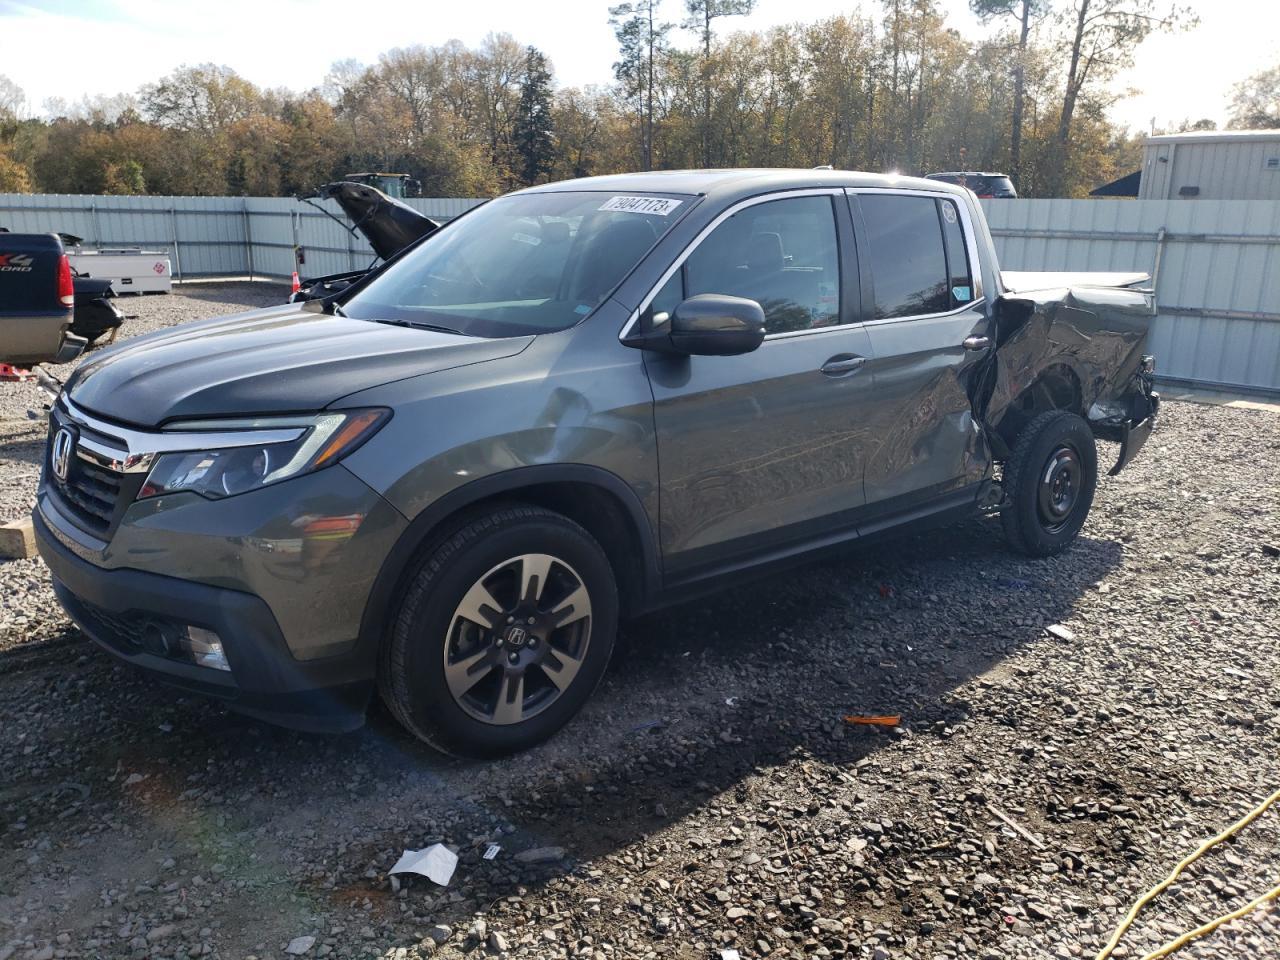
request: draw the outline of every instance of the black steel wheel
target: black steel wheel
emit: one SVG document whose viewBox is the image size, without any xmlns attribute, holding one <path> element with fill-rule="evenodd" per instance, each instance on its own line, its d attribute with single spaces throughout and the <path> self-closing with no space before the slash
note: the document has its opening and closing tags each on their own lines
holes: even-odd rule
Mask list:
<svg viewBox="0 0 1280 960">
<path fill-rule="evenodd" d="M 1040 523 L 1050 533 L 1057 532 L 1069 524 L 1082 489 L 1084 470 L 1080 454 L 1073 445 L 1063 444 L 1056 448 L 1049 456 L 1038 482 L 1037 506 Z"/>
<path fill-rule="evenodd" d="M 582 707 L 600 681 L 612 650 L 618 615 L 617 588 L 607 557 L 588 532 L 568 518 L 541 508 L 513 505 L 475 517 L 433 547 L 410 583 L 382 658 L 379 680 L 380 694 L 394 715 L 415 735 L 442 751 L 462 756 L 491 757 L 525 749 L 553 735 Z"/>
<path fill-rule="evenodd" d="M 1049 556 L 1065 550 L 1078 536 L 1091 506 L 1097 482 L 1097 461 L 1096 442 L 1086 422 L 1076 414 L 1064 411 L 1049 411 L 1031 420 L 1019 435 L 1004 469 L 1003 483 L 1006 495 L 1006 504 L 1001 514 L 1003 528 L 1010 545 L 1031 556 Z"/>
</svg>

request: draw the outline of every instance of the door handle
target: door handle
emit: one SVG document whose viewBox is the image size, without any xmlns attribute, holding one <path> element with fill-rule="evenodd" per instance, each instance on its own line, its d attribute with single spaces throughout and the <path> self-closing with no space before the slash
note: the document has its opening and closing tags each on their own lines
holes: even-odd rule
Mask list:
<svg viewBox="0 0 1280 960">
<path fill-rule="evenodd" d="M 852 373 L 859 369 L 865 362 L 866 358 L 861 356 L 845 354 L 838 354 L 824 363 L 820 369 L 823 374 L 829 376 L 840 376 Z"/>
<path fill-rule="evenodd" d="M 965 338 L 962 344 L 965 349 L 971 351 L 977 351 L 985 349 L 990 345 L 990 338 L 986 336 L 970 336 Z"/>
</svg>

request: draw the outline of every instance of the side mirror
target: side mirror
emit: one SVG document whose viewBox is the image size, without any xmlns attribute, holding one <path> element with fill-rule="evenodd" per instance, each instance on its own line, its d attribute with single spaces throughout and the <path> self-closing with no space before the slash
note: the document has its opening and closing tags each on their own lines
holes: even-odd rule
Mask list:
<svg viewBox="0 0 1280 960">
<path fill-rule="evenodd" d="M 699 294 L 685 300 L 676 307 L 665 327 L 626 341 L 629 345 L 661 352 L 688 355 L 724 356 L 745 354 L 756 350 L 763 341 L 765 333 L 765 318 L 763 309 L 757 301 L 738 297 L 714 294 Z"/>
</svg>

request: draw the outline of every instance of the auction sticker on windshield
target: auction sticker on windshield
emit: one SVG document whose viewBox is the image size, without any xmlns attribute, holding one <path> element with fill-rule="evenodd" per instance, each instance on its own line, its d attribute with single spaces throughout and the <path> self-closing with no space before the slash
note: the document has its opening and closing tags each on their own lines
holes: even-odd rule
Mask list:
<svg viewBox="0 0 1280 960">
<path fill-rule="evenodd" d="M 597 210 L 602 211 L 608 211 L 638 213 L 662 216 L 667 216 L 679 206 L 684 201 L 664 198 L 637 196 L 613 196 Z"/>
</svg>

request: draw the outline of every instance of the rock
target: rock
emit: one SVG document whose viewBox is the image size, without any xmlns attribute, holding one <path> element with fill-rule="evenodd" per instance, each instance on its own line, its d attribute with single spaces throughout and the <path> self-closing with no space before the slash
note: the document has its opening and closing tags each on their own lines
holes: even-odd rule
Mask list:
<svg viewBox="0 0 1280 960">
<path fill-rule="evenodd" d="M 1073 630 L 1066 626 L 1061 624 L 1054 624 L 1044 628 L 1049 635 L 1065 642 L 1071 642 L 1076 640 L 1076 636 Z"/>
<path fill-rule="evenodd" d="M 487 941 L 487 946 L 490 952 L 497 954 L 505 953 L 508 949 L 508 944 L 502 934 L 496 931 L 492 931 L 488 934 Z"/>
<path fill-rule="evenodd" d="M 434 926 L 429 930 L 427 935 L 435 944 L 440 945 L 445 943 L 451 938 L 453 931 L 450 926 L 443 924 L 439 924 Z"/>
<path fill-rule="evenodd" d="M 564 848 L 552 846 L 529 849 L 515 854 L 514 860 L 524 864 L 539 864 L 557 862 L 563 860 L 567 854 Z"/>
<path fill-rule="evenodd" d="M 472 940 L 482 943 L 486 941 L 488 930 L 487 922 L 482 918 L 477 918 L 471 925 L 468 931 L 468 937 Z"/>
<path fill-rule="evenodd" d="M 146 934 L 146 941 L 153 943 L 158 942 L 166 939 L 174 934 L 178 928 L 173 924 L 166 924 L 154 928 Z"/>
<path fill-rule="evenodd" d="M 292 940 L 285 949 L 285 953 L 295 956 L 300 956 L 310 951 L 316 942 L 316 936 L 305 935 L 297 937 Z"/>
</svg>

